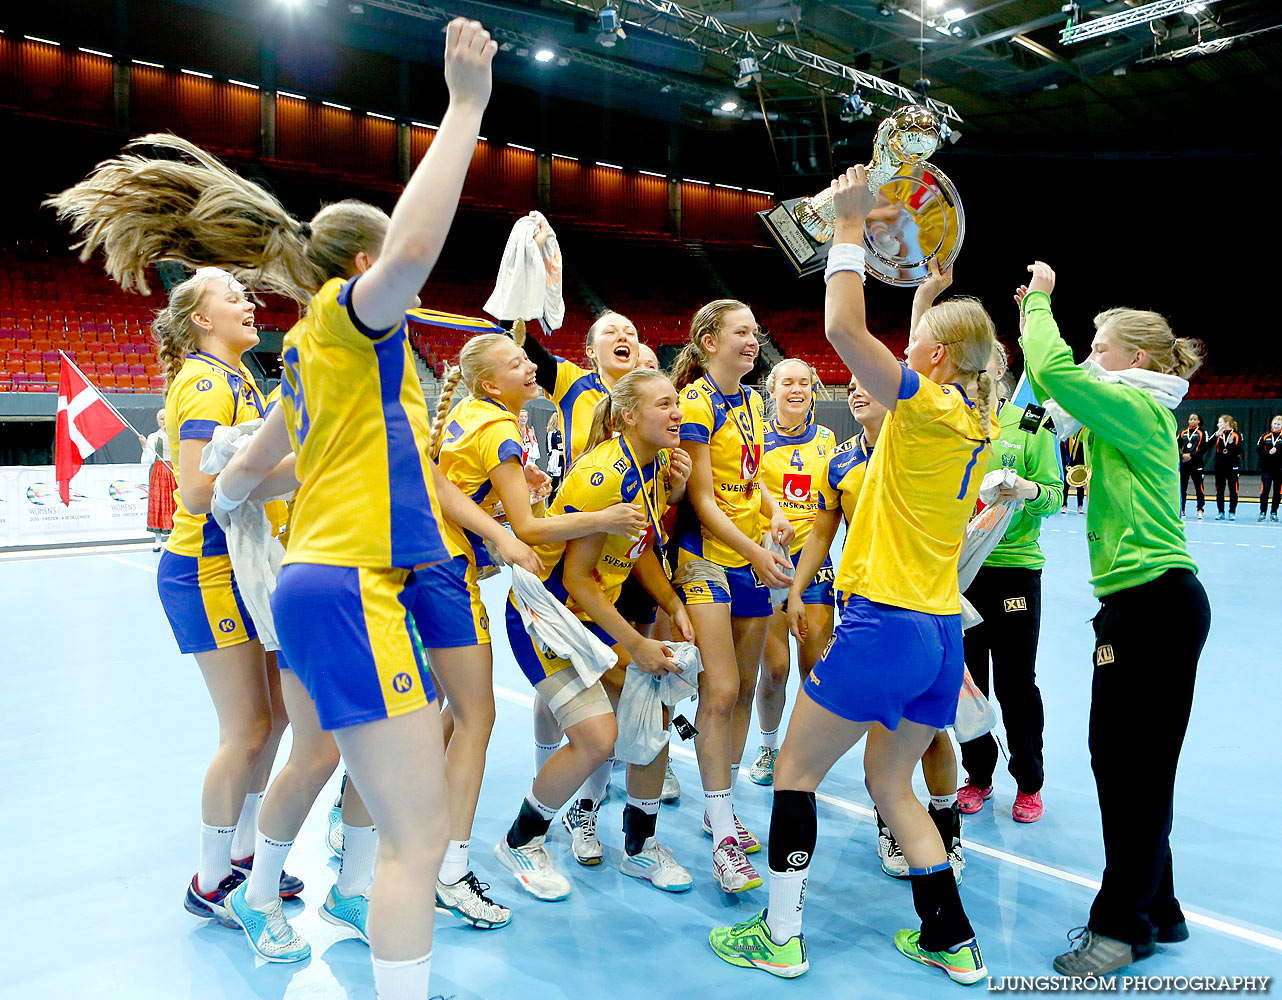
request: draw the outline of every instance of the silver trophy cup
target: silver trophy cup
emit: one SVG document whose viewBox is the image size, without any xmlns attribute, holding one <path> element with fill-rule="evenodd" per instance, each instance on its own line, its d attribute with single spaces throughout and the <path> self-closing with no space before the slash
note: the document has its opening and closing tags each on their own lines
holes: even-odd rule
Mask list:
<svg viewBox="0 0 1282 1000">
<path fill-rule="evenodd" d="M 872 160 L 866 167 L 869 190 L 877 195 L 877 204 L 867 215 L 863 240 L 868 272 L 886 283 L 899 286 L 916 286 L 929 277 L 929 261 L 937 259 L 942 270 L 950 267 L 959 252 L 965 232 L 964 210 L 954 184 L 942 171 L 927 162 L 942 140 L 939 121 L 925 108 L 914 105 L 899 109 L 878 126 Z M 792 199 L 758 215 L 799 276 L 823 269 L 834 233 L 835 215 L 830 188 L 813 197 Z"/>
</svg>

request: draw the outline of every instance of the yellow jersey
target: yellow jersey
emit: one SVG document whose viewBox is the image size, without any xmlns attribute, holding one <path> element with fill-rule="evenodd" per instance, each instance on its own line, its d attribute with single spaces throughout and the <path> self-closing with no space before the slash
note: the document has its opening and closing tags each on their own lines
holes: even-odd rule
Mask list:
<svg viewBox="0 0 1282 1000">
<path fill-rule="evenodd" d="M 292 504 L 289 542 L 285 562 L 371 568 L 413 568 L 440 562 L 449 557 L 437 518 L 439 509 L 427 449 L 430 420 L 403 322 L 391 330 L 371 331 L 364 327 L 351 308 L 351 292 L 358 278 L 329 280 L 310 301 L 306 312 L 285 337 L 281 403 L 285 410 L 300 483 Z"/>
<path fill-rule="evenodd" d="M 593 575 L 610 603 L 616 602 L 635 561 L 649 548 L 659 544 L 659 523 L 668 508 L 670 452 L 662 449 L 653 462 L 639 467 L 623 438 L 615 437 L 604 442 L 584 455 L 568 473 L 547 516 L 581 512 L 601 511 L 617 503 L 640 503 L 646 508 L 649 525 L 643 539 L 633 543 L 626 535 L 608 534 Z M 550 593 L 565 604 L 579 619 L 591 620 L 587 612 L 578 606 L 568 594 L 563 579 L 566 541 L 538 545 L 535 550 L 543 565 L 541 575 Z"/>
<path fill-rule="evenodd" d="M 567 469 L 583 453 L 589 437 L 593 412 L 598 402 L 609 392 L 597 372 L 587 370 L 572 362 L 558 357 L 556 382 L 551 394 L 553 403 L 559 410 L 566 452 L 564 465 Z"/>
<path fill-rule="evenodd" d="M 815 515 L 820 508 L 820 487 L 826 468 L 829 454 L 835 449 L 835 435 L 827 427 L 811 423 L 798 434 L 788 434 L 773 420 L 768 423 L 761 472 L 761 482 L 775 500 L 796 532 L 791 547 L 791 554 L 799 553 L 809 535 Z M 769 525 L 763 516 L 762 533 L 769 530 Z"/>
<path fill-rule="evenodd" d="M 515 459 L 519 467 L 522 463 L 523 451 L 517 417 L 496 400 L 486 397 L 469 396 L 456 406 L 447 417 L 443 444 L 437 460 L 442 472 L 448 479 L 487 513 L 494 515 L 500 503 L 489 474 L 507 459 Z M 481 537 L 447 521 L 446 536 L 451 555 L 466 555 L 478 568 L 492 565 Z"/>
<path fill-rule="evenodd" d="M 287 539 L 287 535 L 289 512 L 289 500 L 275 500 L 264 504 L 265 513 L 272 527 L 272 533 L 285 543 Z M 265 402 L 264 417 L 270 414 L 274 408 L 280 404 L 282 392 L 280 383 L 267 396 Z"/>
<path fill-rule="evenodd" d="M 872 451 L 867 443 L 865 434 L 861 431 L 844 442 L 831 453 L 826 463 L 824 472 L 819 481 L 819 508 L 825 510 L 841 509 L 847 526 L 851 523 L 864 481 Z"/>
<path fill-rule="evenodd" d="M 179 479 L 179 442 L 187 439 L 209 441 L 218 426 L 231 426 L 260 418 L 266 411 L 266 404 L 251 373 L 243 364 L 234 369 L 207 352 L 191 352 L 167 392 L 165 410 L 167 435 L 176 483 Z M 200 515 L 190 513 L 183 505 L 180 490 L 175 488 L 174 527 L 167 544 L 168 551 L 190 557 L 224 555 L 228 552 L 225 534 L 210 514 Z"/>
<path fill-rule="evenodd" d="M 999 432 L 994 418 L 986 435 L 975 406 L 957 385 L 939 385 L 905 367 L 895 410 L 885 418 L 848 534 L 836 581 L 836 590 L 875 602 L 936 615 L 960 613 L 957 567 L 967 523 L 974 511 L 979 485 L 988 465 L 979 461 L 988 445 L 987 439 Z"/>
<path fill-rule="evenodd" d="M 708 375 L 692 382 L 682 394 L 680 402 L 682 413 L 681 440 L 708 444 L 716 502 L 744 535 L 755 542 L 761 541 L 761 505 L 759 476 L 766 433 L 764 406 L 761 395 L 751 388 L 741 387 L 730 395 L 723 394 Z M 746 565 L 746 560 L 693 518 L 683 518 L 678 530 L 679 542 L 678 563 L 700 556 L 728 569 Z"/>
</svg>

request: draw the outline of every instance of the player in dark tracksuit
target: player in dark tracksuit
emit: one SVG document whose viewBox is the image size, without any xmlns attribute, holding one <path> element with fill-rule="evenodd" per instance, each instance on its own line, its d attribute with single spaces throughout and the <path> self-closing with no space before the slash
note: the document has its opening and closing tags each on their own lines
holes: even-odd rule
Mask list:
<svg viewBox="0 0 1282 1000">
<path fill-rule="evenodd" d="M 1228 520 L 1235 520 L 1238 497 L 1238 485 L 1243 455 L 1242 438 L 1231 416 L 1226 414 L 1219 417 L 1216 434 L 1212 438 L 1215 454 L 1215 471 L 1217 511 L 1217 520 L 1225 519 L 1224 503 L 1225 485 L 1229 488 L 1230 502 Z"/>
<path fill-rule="evenodd" d="M 1260 461 L 1261 480 L 1260 511 L 1257 521 L 1264 521 L 1270 492 L 1272 496 L 1271 521 L 1278 521 L 1279 502 L 1282 497 L 1282 415 L 1277 415 L 1272 418 L 1270 431 L 1261 436 L 1257 444 L 1257 451 Z"/>
<path fill-rule="evenodd" d="M 1180 452 L 1180 516 L 1184 517 L 1189 482 L 1191 478 L 1196 491 L 1198 520 L 1202 519 L 1205 503 L 1205 493 L 1203 480 L 1205 456 L 1210 446 L 1210 438 L 1201 427 L 1200 415 L 1192 412 L 1188 418 L 1187 428 L 1178 434 L 1178 444 Z"/>
</svg>

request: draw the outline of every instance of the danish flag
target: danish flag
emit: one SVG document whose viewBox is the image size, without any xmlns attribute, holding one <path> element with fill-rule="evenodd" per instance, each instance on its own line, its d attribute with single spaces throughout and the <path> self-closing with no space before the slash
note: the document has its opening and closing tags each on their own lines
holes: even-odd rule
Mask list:
<svg viewBox="0 0 1282 1000">
<path fill-rule="evenodd" d="M 55 447 L 55 468 L 60 497 L 65 505 L 70 505 L 70 484 L 87 457 L 110 441 L 127 426 L 123 420 L 76 366 L 64 355 L 61 360 Z"/>
</svg>

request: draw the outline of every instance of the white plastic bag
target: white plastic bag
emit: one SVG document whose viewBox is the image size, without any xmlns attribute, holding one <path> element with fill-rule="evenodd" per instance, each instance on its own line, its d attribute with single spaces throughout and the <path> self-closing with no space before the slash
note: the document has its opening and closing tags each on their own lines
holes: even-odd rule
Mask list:
<svg viewBox="0 0 1282 1000">
<path fill-rule="evenodd" d="M 785 575 L 791 580 L 794 576 L 789 549 L 786 545 L 775 541 L 772 532 L 767 530 L 762 539 L 762 545 L 769 551 L 780 556 L 789 563 L 789 568 Z M 771 606 L 776 609 L 782 606 L 787 598 L 790 587 L 770 589 Z"/>
<path fill-rule="evenodd" d="M 997 725 L 997 715 L 991 704 L 974 682 L 967 668 L 963 676 L 955 722 L 953 728 L 959 742 L 967 742 L 978 738 L 992 731 Z"/>
<path fill-rule="evenodd" d="M 663 721 L 663 705 L 673 707 L 686 698 L 697 694 L 697 678 L 702 669 L 701 658 L 695 644 L 680 642 L 665 643 L 672 652 L 681 671 L 676 674 L 653 675 L 642 672 L 634 665 L 629 665 L 616 712 L 618 731 L 615 748 L 615 757 L 627 763 L 642 765 L 652 762 L 669 740 L 668 728 Z"/>
</svg>

